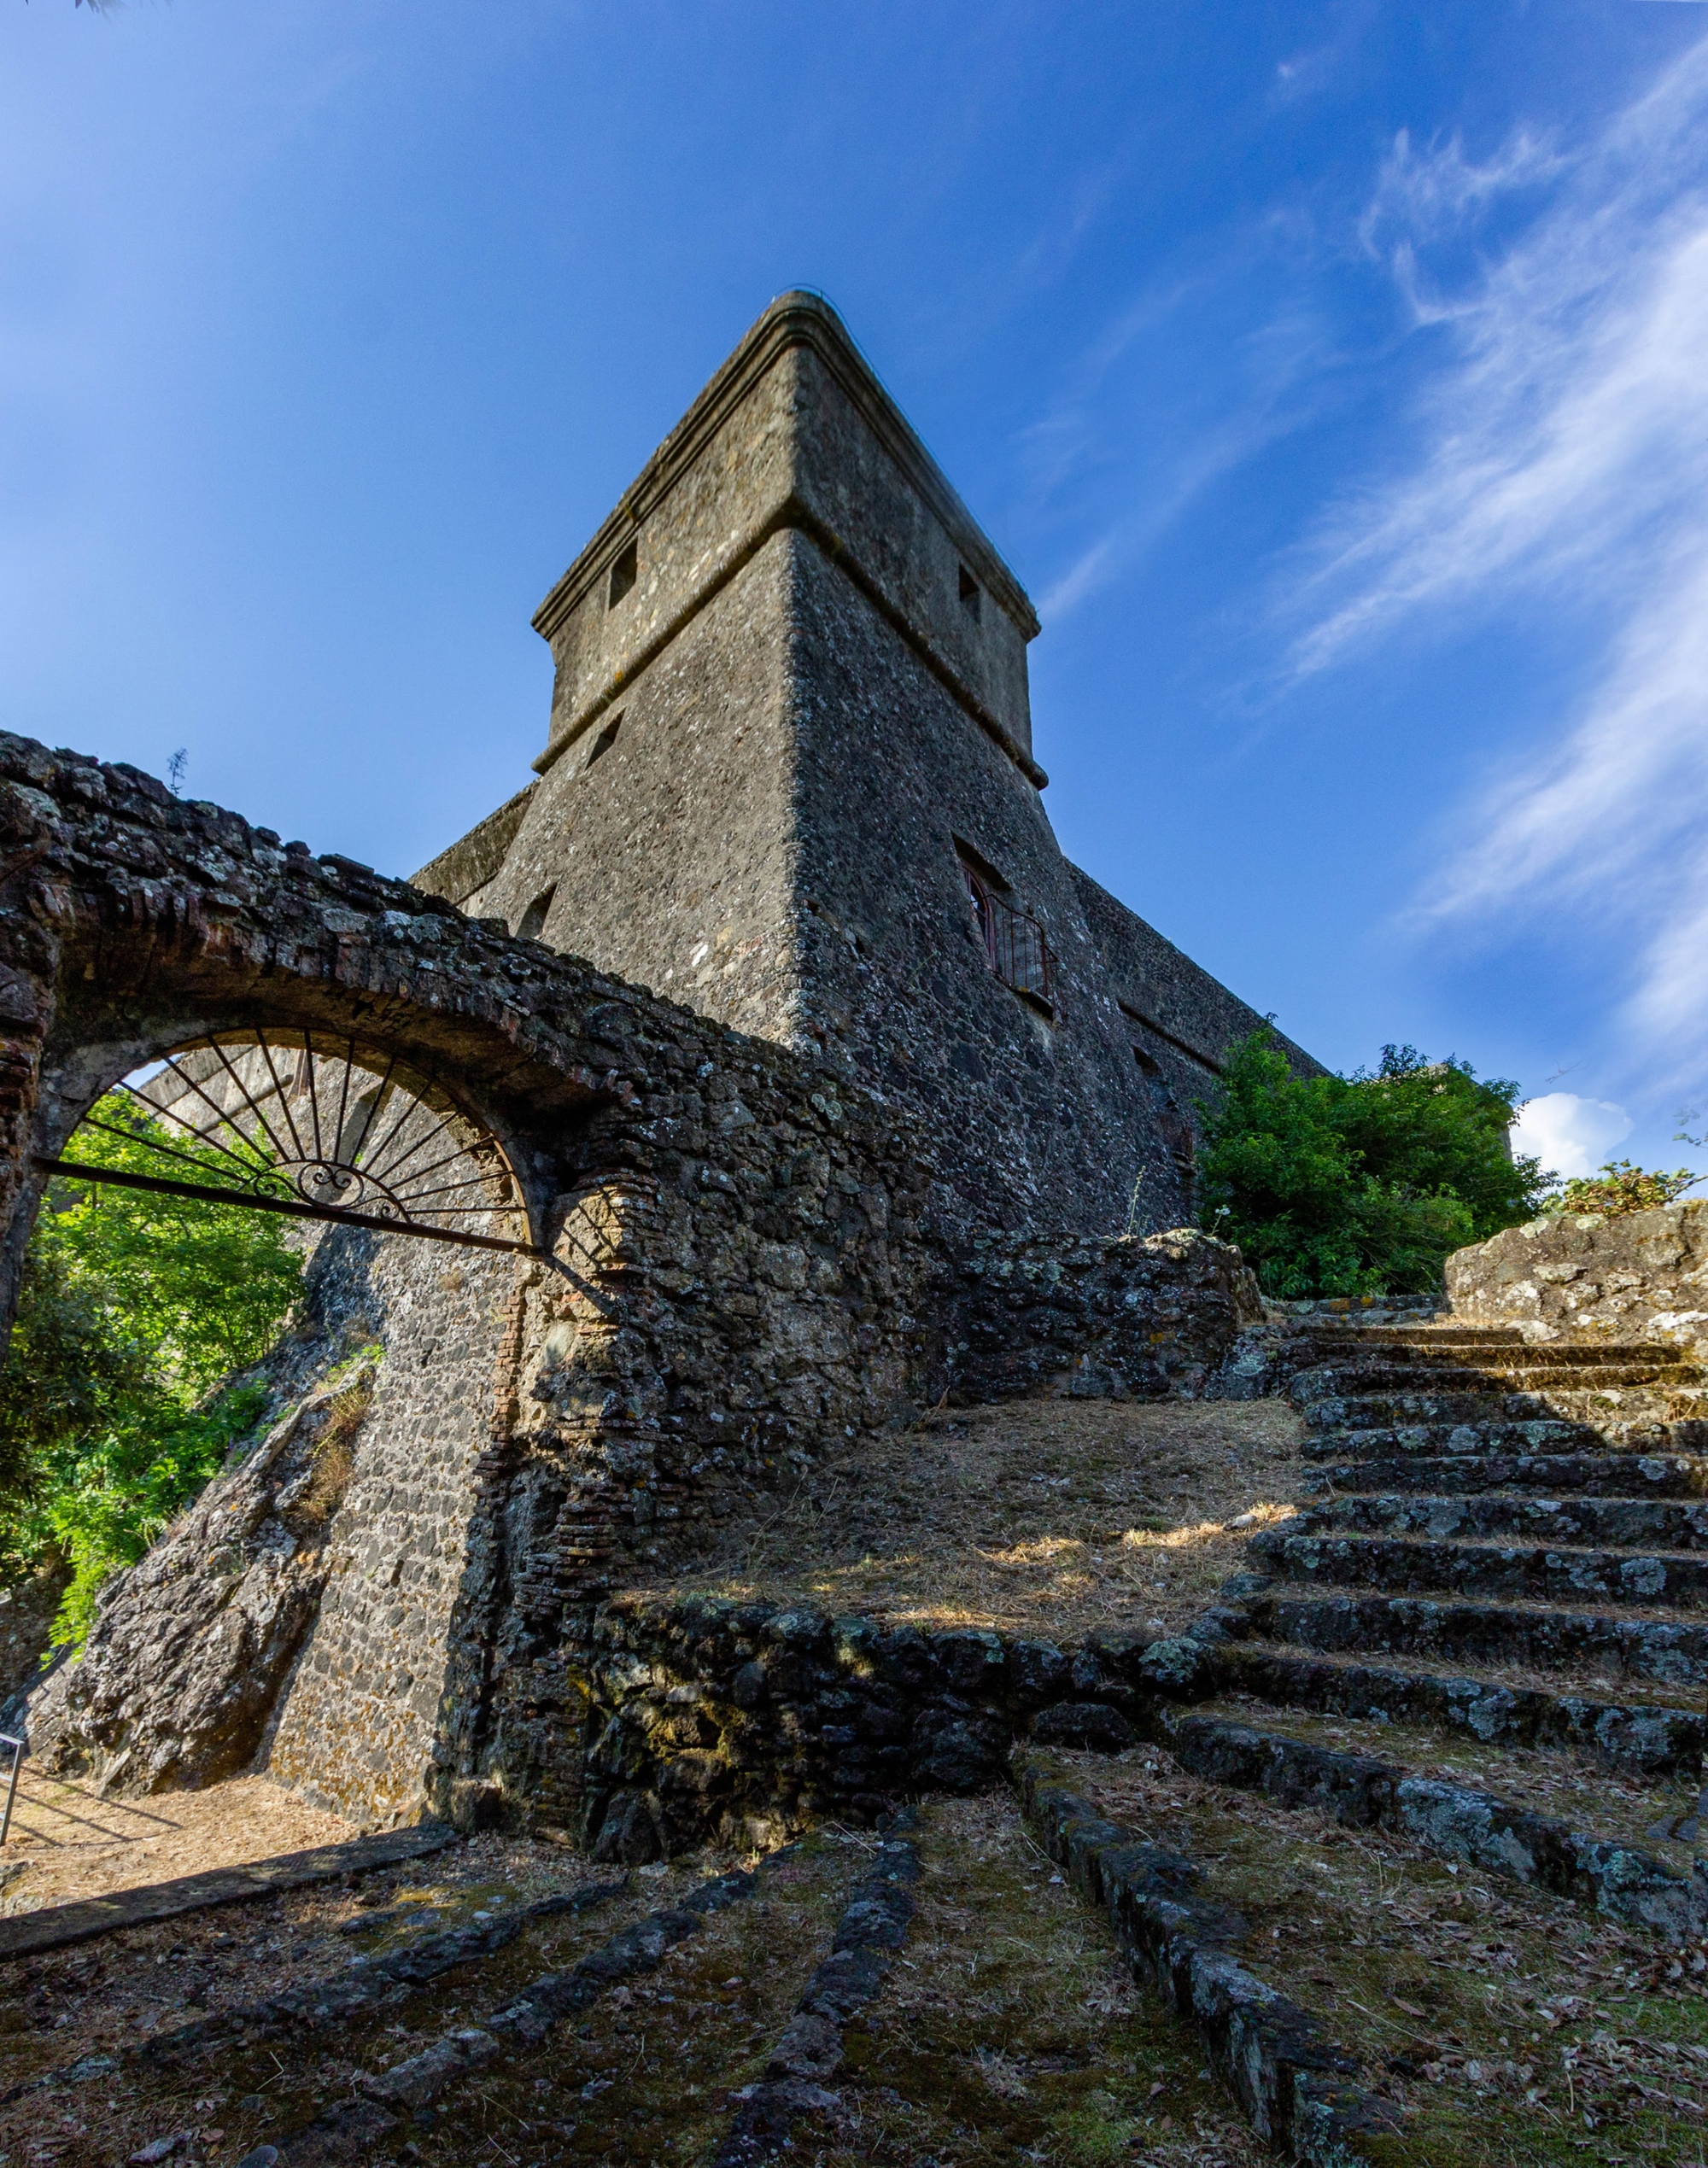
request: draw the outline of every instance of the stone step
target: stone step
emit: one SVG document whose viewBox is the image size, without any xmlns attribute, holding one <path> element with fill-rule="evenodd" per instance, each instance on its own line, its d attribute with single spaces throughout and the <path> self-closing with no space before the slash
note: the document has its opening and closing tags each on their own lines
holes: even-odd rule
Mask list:
<svg viewBox="0 0 1708 2168">
<path fill-rule="evenodd" d="M 1226 1910 L 1209 1948 L 1194 1947 L 1196 1913 L 1179 1899 L 1163 1920 L 1179 1929 L 1167 1982 L 1179 1991 L 1221 1975 L 1226 2010 L 1245 1986 L 1233 1968 L 1255 1973 L 1271 1991 L 1268 2012 L 1317 2019 L 1295 2037 L 1346 2051 L 1348 2082 L 1392 2103 L 1396 2132 L 1336 2142 L 1319 2124 L 1300 2148 L 1294 2134 L 1269 2122 L 1273 2153 L 1318 2162 L 1380 2161 L 1397 2168 L 1499 2168 L 1550 2161 L 1678 2161 L 1695 2156 L 1701 1990 L 1693 1954 L 1671 1949 L 1648 1925 L 1628 1925 L 1482 1863 L 1480 1838 L 1497 1837 L 1492 1819 L 1461 1827 L 1466 1847 L 1455 1859 L 1402 1830 L 1366 1829 L 1269 1795 L 1187 1776 L 1160 1746 L 1154 1754 L 1051 1756 L 1045 1778 L 1114 1828 L 1063 1830 L 1064 1873 L 1083 1885 L 1114 1847 L 1096 1898 L 1121 1928 L 1141 1915 L 1127 1876 L 1167 1846 L 1187 1869 L 1202 1865 L 1189 1896 Z M 1141 2132 L 1126 2158 L 1173 2161 L 1177 2149 Z M 1221 2158 L 1181 2131 L 1178 2157 Z M 1067 2161 L 1069 2147 L 1046 2137 L 1033 2157 Z M 1254 2037 L 1249 2067 L 1261 2067 L 1261 2040 Z M 1333 2068 L 1319 2047 L 1314 2068 Z"/>
<path fill-rule="evenodd" d="M 1068 1867 L 1053 1864 L 1027 1827 L 1007 1789 L 921 1804 L 927 1856 L 907 1942 L 878 1992 L 848 2033 L 846 2056 L 834 2075 L 819 2078 L 821 2107 L 795 2127 L 793 2148 L 775 2157 L 776 2165 L 870 2163 L 921 2168 L 932 2162 L 996 2168 L 997 2164 L 1185 2161 L 1180 2134 L 1190 2132 L 1190 2153 L 1207 2163 L 1249 2163 L 1267 2157 L 1196 2033 L 1120 1964 L 1108 1916 L 1082 1903 Z M 701 2159 L 684 2147 L 667 2150 L 634 2125 L 608 2154 L 577 2146 L 547 2158 L 554 2164 L 607 2159 L 627 2168 Z M 512 2148 L 524 2168 L 537 2157 Z"/>
<path fill-rule="evenodd" d="M 1401 1537 L 1294 1534 L 1290 1522 L 1258 1534 L 1247 1546 L 1250 1556 L 1284 1580 L 1378 1587 L 1393 1593 L 1441 1591 L 1476 1598 L 1497 1597 L 1556 1604 L 1609 1603 L 1623 1605 L 1693 1609 L 1708 1601 L 1708 1558 L 1656 1552 Z"/>
<path fill-rule="evenodd" d="M 1365 1399 L 1386 1394 L 1454 1394 L 1494 1398 L 1517 1393 L 1541 1393 L 1556 1389 L 1582 1393 L 1664 1386 L 1688 1387 L 1708 1385 L 1708 1375 L 1696 1364 L 1658 1360 L 1624 1362 L 1590 1370 L 1543 1364 L 1524 1364 L 1498 1370 L 1435 1364 L 1410 1366 L 1389 1363 L 1325 1366 L 1295 1374 L 1289 1389 L 1295 1404 L 1305 1408 L 1324 1400 Z"/>
<path fill-rule="evenodd" d="M 1497 1667 L 1430 1663 L 1414 1657 L 1402 1663 L 1364 1661 L 1355 1654 L 1313 1653 L 1269 1642 L 1224 1643 L 1217 1654 L 1225 1690 L 1249 1693 L 1270 1703 L 1377 1721 L 1424 1726 L 1495 1746 L 1576 1754 L 1613 1768 L 1647 1776 L 1699 1777 L 1708 1726 L 1702 1711 L 1638 1694 L 1610 1699 L 1606 1681 L 1588 1673 L 1574 1681 L 1559 1674 L 1547 1686 Z"/>
<path fill-rule="evenodd" d="M 1708 1622 L 1647 1616 L 1633 1607 L 1569 1608 L 1524 1603 L 1447 1599 L 1407 1594 L 1379 1594 L 1364 1587 L 1294 1590 L 1283 1582 L 1249 1598 L 1243 1608 L 1252 1637 L 1300 1648 L 1363 1657 L 1419 1656 L 1457 1664 L 1516 1665 L 1544 1673 L 1568 1666 L 1611 1682 L 1641 1681 L 1685 1698 L 1708 1686 Z"/>
<path fill-rule="evenodd" d="M 1243 1724 L 1335 1750 L 1400 1765 L 1412 1774 L 1467 1785 L 1499 1796 L 1525 1812 L 1551 1818 L 1600 1840 L 1643 1848 L 1676 1874 L 1690 1875 L 1694 1858 L 1690 1843 L 1658 1835 L 1661 1824 L 1674 1822 L 1698 1801 L 1701 1781 L 1695 1769 L 1648 1771 L 1610 1764 L 1602 1757 L 1478 1739 L 1469 1732 L 1447 1733 L 1436 1724 L 1381 1717 L 1356 1719 L 1332 1712 L 1279 1705 L 1244 1692 L 1230 1692 L 1171 1715 L 1166 1729 L 1172 1738 L 1184 1717 L 1198 1715 Z"/>
<path fill-rule="evenodd" d="M 1198 2036 L 1207 2063 L 1236 2098 L 1261 2136 L 1290 2159 L 1353 2165 L 1370 2160 L 1372 2144 L 1387 2149 L 1401 2123 L 1394 2107 L 1356 2085 L 1357 2060 L 1328 2034 L 1318 2018 L 1240 1961 L 1251 1937 L 1247 1920 L 1209 1893 L 1204 1869 L 1191 1856 L 1152 1843 L 1148 1831 L 1107 1820 L 1085 1799 L 1058 1783 L 1046 1757 L 1026 1756 L 1016 1765 L 1019 1786 L 1036 1839 L 1095 1911 L 1107 1919 L 1133 1981 L 1158 1996 Z M 1034 2160 L 1063 2157 L 1052 2147 L 1029 2152 Z"/>
<path fill-rule="evenodd" d="M 1367 1345 L 1390 1346 L 1525 1346 L 1530 1344 L 1518 1329 L 1512 1327 L 1483 1327 L 1454 1324 L 1439 1326 L 1390 1324 L 1367 1327 L 1342 1326 L 1337 1324 L 1311 1327 L 1302 1337 L 1315 1344 L 1356 1347 Z"/>
<path fill-rule="evenodd" d="M 1478 1454 L 1465 1452 L 1436 1458 L 1395 1456 L 1323 1465 L 1315 1473 L 1325 1488 L 1353 1493 L 1407 1490 L 1438 1494 L 1469 1494 L 1489 1491 L 1517 1491 L 1608 1499 L 1708 1499 L 1708 1456 L 1641 1453 L 1591 1453 Z"/>
<path fill-rule="evenodd" d="M 1565 1496 L 1563 1488 L 1551 1495 L 1537 1494 L 1534 1488 L 1437 1493 L 1424 1489 L 1354 1494 L 1310 1509 L 1305 1528 L 1293 1523 L 1293 1534 L 1348 1533 L 1376 1535 L 1420 1535 L 1433 1540 L 1460 1539 L 1506 1540 L 1597 1550 L 1608 1547 L 1687 1553 L 1708 1550 L 1708 1499 L 1691 1502 L 1624 1495 Z"/>
<path fill-rule="evenodd" d="M 896 1953 L 902 1949 L 916 1908 L 915 1891 L 921 1870 L 915 1809 L 898 1815 L 879 1842 L 870 1869 L 853 1887 L 826 1950 L 770 2048 L 757 2083 L 738 2089 L 736 2112 L 715 2156 L 712 2168 L 746 2168 L 792 2148 L 793 2125 L 820 2101 L 819 2089 L 845 2062 L 845 2028 L 863 2014 L 882 1988 Z"/>
<path fill-rule="evenodd" d="M 1610 1423 L 1603 1428 L 1546 1418 L 1530 1422 L 1444 1423 L 1331 1429 L 1308 1435 L 1301 1449 L 1309 1458 L 1336 1456 L 1348 1461 L 1375 1461 L 1410 1455 L 1439 1457 L 1576 1455 L 1584 1462 L 1604 1456 L 1696 1456 L 1708 1464 L 1708 1423 L 1695 1421 Z"/>
<path fill-rule="evenodd" d="M 1555 1392 L 1542 1397 L 1521 1392 L 1403 1392 L 1330 1396 L 1307 1404 L 1302 1411 L 1307 1428 L 1315 1432 L 1424 1425 L 1474 1425 L 1549 1421 L 1592 1426 L 1608 1437 L 1615 1426 L 1651 1426 L 1701 1421 L 1708 1396 L 1695 1388 L 1637 1388 L 1595 1394 Z"/>
<path fill-rule="evenodd" d="M 1512 1367 L 1589 1371 L 1677 1362 L 1686 1359 L 1662 1342 L 1532 1342 L 1515 1335 L 1501 1341 L 1451 1341 L 1434 1336 L 1427 1341 L 1401 1341 L 1372 1335 L 1334 1341 L 1312 1340 L 1321 1366 L 1468 1369 L 1504 1374 Z"/>
<path fill-rule="evenodd" d="M 1191 1711 L 1170 1713 L 1166 1740 L 1182 1768 L 1205 1781 L 1262 1793 L 1284 1809 L 1319 1809 L 1346 1826 L 1383 1829 L 1430 1853 L 1545 1890 L 1616 1919 L 1657 1930 L 1672 1943 L 1683 1943 L 1708 1935 L 1708 1879 L 1696 1877 L 1687 1856 L 1683 1871 L 1634 1835 L 1581 1826 L 1575 1819 L 1541 1814 L 1500 1793 L 1380 1754 L 1348 1750 L 1304 1727 L 1265 1726 L 1261 1712 Z M 1675 1815 L 1681 1803 L 1666 1799 Z"/>
</svg>

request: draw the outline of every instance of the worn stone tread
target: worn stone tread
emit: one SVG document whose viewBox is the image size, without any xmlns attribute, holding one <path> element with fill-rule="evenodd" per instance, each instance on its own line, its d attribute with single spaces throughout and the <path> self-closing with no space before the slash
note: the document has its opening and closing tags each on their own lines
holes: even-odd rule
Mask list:
<svg viewBox="0 0 1708 2168">
<path fill-rule="evenodd" d="M 0 1960 L 27 1956 L 126 1928 L 214 1906 L 266 1897 L 287 1890 L 429 1855 L 457 1840 L 457 1832 L 447 1825 L 430 1823 L 348 1841 L 65 1904 L 0 1920 Z"/>
<path fill-rule="evenodd" d="M 1543 1366 L 1576 1370 L 1629 1366 L 1634 1359 L 1630 1347 L 1615 1342 L 1530 1341 L 1517 1332 L 1505 1337 L 1483 1339 L 1464 1334 L 1366 1329 L 1339 1335 L 1313 1334 L 1311 1337 L 1318 1366 L 1329 1367 L 1339 1362 L 1372 1360 L 1383 1367 L 1412 1365 L 1467 1367 L 1496 1372 L 1510 1368 Z M 1658 1347 L 1652 1360 L 1677 1360 L 1670 1350 Z"/>
<path fill-rule="evenodd" d="M 1378 1587 L 1396 1593 L 1442 1591 L 1473 1596 L 1508 1596 L 1531 1602 L 1581 1604 L 1587 1601 L 1694 1610 L 1708 1601 L 1708 1557 L 1657 1551 L 1579 1548 L 1567 1544 L 1504 1543 L 1492 1537 L 1442 1538 L 1321 1532 L 1293 1521 L 1261 1534 L 1249 1548 L 1275 1572 L 1290 1581 Z"/>
<path fill-rule="evenodd" d="M 1479 1426 L 1489 1422 L 1521 1425 L 1543 1422 L 1571 1425 L 1614 1443 L 1633 1429 L 1648 1431 L 1690 1424 L 1699 1435 L 1703 1423 L 1704 1394 L 1698 1388 L 1653 1388 L 1609 1389 L 1596 1394 L 1558 1389 L 1547 1394 L 1506 1390 L 1493 1392 L 1398 1390 L 1323 1397 L 1302 1405 L 1301 1411 L 1307 1429 L 1317 1432 L 1413 1428 L 1418 1425 Z"/>
<path fill-rule="evenodd" d="M 1260 1791 L 1285 1807 L 1318 1807 L 1351 1826 L 1383 1828 L 1430 1851 L 1539 1887 L 1681 1942 L 1708 1933 L 1708 1875 L 1680 1875 L 1650 1850 L 1619 1837 L 1582 1829 L 1477 1786 L 1412 1771 L 1406 1764 L 1196 1710 L 1172 1715 L 1165 1731 L 1170 1750 L 1184 1769 L 1208 1780 Z"/>
<path fill-rule="evenodd" d="M 1474 1667 L 1412 1657 L 1401 1663 L 1375 1663 L 1357 1651 L 1304 1652 L 1276 1644 L 1232 1641 L 1217 1650 L 1218 1672 L 1227 1685 L 1279 1705 L 1365 1719 L 1424 1723 L 1487 1743 L 1581 1754 L 1591 1760 L 1637 1774 L 1694 1774 L 1708 1740 L 1708 1721 L 1701 1709 L 1642 1697 L 1640 1690 L 1618 1701 L 1607 1698 L 1606 1679 L 1589 1674 L 1578 1681 L 1523 1677 L 1514 1667 Z"/>
<path fill-rule="evenodd" d="M 1329 1492 L 1354 1495 L 1414 1493 L 1444 1497 L 1477 1496 L 1490 1493 L 1521 1496 L 1533 1493 L 1632 1502 L 1708 1501 L 1708 1456 L 1630 1452 L 1601 1454 L 1575 1452 L 1479 1453 L 1469 1451 L 1407 1458 L 1382 1445 L 1371 1449 L 1377 1457 L 1320 1467 L 1316 1478 Z M 1343 1434 L 1339 1441 L 1344 1450 L 1357 1450 L 1358 1438 Z M 1390 1434 L 1369 1434 L 1383 1440 Z"/>
<path fill-rule="evenodd" d="M 1708 1550 L 1708 1504 L 1620 1495 L 1594 1497 L 1485 1487 L 1471 1494 L 1437 1492 L 1420 1483 L 1413 1488 L 1362 1493 L 1313 1505 L 1302 1519 L 1290 1523 L 1290 1533 L 1419 1537 L 1472 1543 L 1517 1541 L 1577 1551 L 1643 1550 L 1678 1555 Z"/>
<path fill-rule="evenodd" d="M 1362 1587 L 1314 1586 L 1291 1592 L 1267 1592 L 1252 1601 L 1247 1611 L 1253 1630 L 1263 1638 L 1312 1649 L 1389 1655 L 1428 1654 L 1453 1662 L 1515 1663 L 1543 1671 L 1559 1663 L 1605 1666 L 1608 1680 L 1641 1680 L 1676 1691 L 1697 1689 L 1708 1683 L 1708 1625 L 1611 1604 L 1582 1611 L 1514 1599 L 1486 1602 L 1412 1593 L 1386 1596 Z"/>
<path fill-rule="evenodd" d="M 1660 1418 L 1591 1423 L 1553 1418 L 1498 1420 L 1480 1423 L 1460 1421 L 1313 1424 L 1308 1417 L 1301 1450 L 1305 1458 L 1319 1461 L 1357 1456 L 1356 1465 L 1387 1461 L 1407 1464 L 1419 1459 L 1486 1459 L 1494 1455 L 1515 1462 L 1550 1457 L 1607 1464 L 1616 1473 L 1622 1460 L 1675 1458 L 1699 1464 L 1708 1458 L 1708 1423 L 1696 1418 Z M 1695 1487 L 1688 1482 L 1683 1494 L 1694 1494 Z"/>
<path fill-rule="evenodd" d="M 1412 1367 L 1398 1364 L 1328 1369 L 1298 1373 L 1291 1382 L 1290 1395 L 1301 1410 L 1323 1403 L 1357 1405 L 1398 1395 L 1422 1398 L 1440 1396 L 1498 1403 L 1521 1396 L 1529 1398 L 1557 1391 L 1582 1399 L 1619 1393 L 1700 1388 L 1708 1380 L 1696 1364 L 1657 1361 L 1585 1370 L 1515 1366 L 1497 1373 L 1468 1368 Z"/>
</svg>

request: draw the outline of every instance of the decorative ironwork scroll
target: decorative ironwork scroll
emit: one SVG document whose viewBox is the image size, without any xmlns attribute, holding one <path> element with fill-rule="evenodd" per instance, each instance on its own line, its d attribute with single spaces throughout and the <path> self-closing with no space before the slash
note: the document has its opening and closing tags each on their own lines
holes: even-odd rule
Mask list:
<svg viewBox="0 0 1708 2168">
<path fill-rule="evenodd" d="M 72 1138 L 69 1155 L 41 1163 L 56 1174 L 487 1248 L 534 1253 L 518 1181 L 498 1142 L 431 1076 L 352 1039 L 260 1030 L 211 1034 L 178 1049 L 116 1088 L 124 1112 L 114 1120 L 97 1107 Z M 125 1140 L 124 1166 L 94 1164 L 76 1156 L 77 1138 L 91 1129 Z"/>
</svg>

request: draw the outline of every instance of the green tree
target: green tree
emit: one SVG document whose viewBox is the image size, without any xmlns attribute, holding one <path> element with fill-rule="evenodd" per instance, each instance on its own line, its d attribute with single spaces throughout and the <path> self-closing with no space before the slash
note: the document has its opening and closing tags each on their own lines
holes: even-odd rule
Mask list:
<svg viewBox="0 0 1708 2168">
<path fill-rule="evenodd" d="M 1463 1061 L 1430 1064 L 1410 1046 L 1386 1046 L 1376 1072 L 1297 1078 L 1266 1029 L 1231 1049 L 1220 1099 L 1203 1107 L 1207 1140 L 1200 1172 L 1208 1224 L 1239 1244 L 1267 1292 L 1282 1298 L 1424 1291 L 1438 1285 L 1443 1261 L 1454 1250 L 1535 1215 L 1548 1181 L 1534 1159 L 1510 1159 L 1505 1135 L 1518 1102 L 1518 1086 L 1504 1080 L 1478 1081 Z"/>
<path fill-rule="evenodd" d="M 17 1318 L 0 1382 L 0 1575 L 8 1577 L 56 1553 L 75 1569 L 55 1638 L 82 1641 L 100 1585 L 114 1567 L 139 1558 L 155 1536 L 190 1501 L 265 1408 L 266 1390 L 252 1381 L 225 1382 L 266 1352 L 301 1284 L 301 1265 L 278 1218 L 234 1207 L 151 1195 L 74 1177 L 55 1178 L 27 1252 Z M 197 1160 L 212 1178 L 227 1180 L 219 1154 L 173 1140 L 116 1094 L 93 1110 L 102 1125 L 79 1129 L 73 1156 L 88 1164 L 158 1173 L 157 1142 Z"/>
</svg>

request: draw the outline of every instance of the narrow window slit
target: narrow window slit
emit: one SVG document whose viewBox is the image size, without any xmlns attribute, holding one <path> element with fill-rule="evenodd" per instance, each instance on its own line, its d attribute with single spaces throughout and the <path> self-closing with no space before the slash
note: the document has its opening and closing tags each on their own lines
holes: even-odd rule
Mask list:
<svg viewBox="0 0 1708 2168">
<path fill-rule="evenodd" d="M 555 886 L 545 890 L 529 903 L 518 922 L 516 929 L 517 938 L 540 940 L 555 896 Z"/>
<path fill-rule="evenodd" d="M 616 740 L 623 718 L 621 712 L 610 721 L 600 732 L 588 757 L 585 768 L 589 768 L 608 751 Z"/>
</svg>

